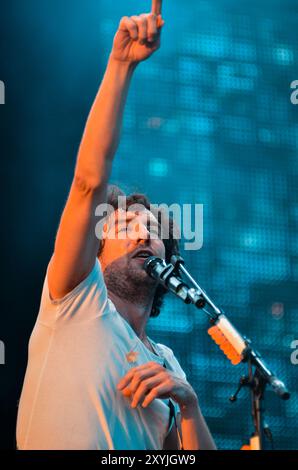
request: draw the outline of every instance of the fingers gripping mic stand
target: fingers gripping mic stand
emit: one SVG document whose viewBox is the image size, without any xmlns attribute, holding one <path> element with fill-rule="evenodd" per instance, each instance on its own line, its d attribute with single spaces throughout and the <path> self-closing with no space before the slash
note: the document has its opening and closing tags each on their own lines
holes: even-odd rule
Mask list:
<svg viewBox="0 0 298 470">
<path fill-rule="evenodd" d="M 228 358 L 234 366 L 242 362 L 248 364 L 248 376 L 241 377 L 236 393 L 230 398 L 230 402 L 236 402 L 238 394 L 242 387 L 248 387 L 251 393 L 252 413 L 254 425 L 254 432 L 250 440 L 250 450 L 263 450 L 263 439 L 265 434 L 272 443 L 272 436 L 270 430 L 263 420 L 263 405 L 266 386 L 270 385 L 274 392 L 283 400 L 289 399 L 290 395 L 284 383 L 275 376 L 265 363 L 260 354 L 253 348 L 250 340 L 239 333 L 224 314 L 222 310 L 218 308 L 185 268 L 184 261 L 180 256 L 172 256 L 171 263 L 167 264 L 163 259 L 151 256 L 144 262 L 144 268 L 148 274 L 166 289 L 172 292 L 187 304 L 194 304 L 198 309 L 202 309 L 208 316 L 211 325 L 207 332 Z M 184 283 L 182 276 L 186 279 Z"/>
</svg>

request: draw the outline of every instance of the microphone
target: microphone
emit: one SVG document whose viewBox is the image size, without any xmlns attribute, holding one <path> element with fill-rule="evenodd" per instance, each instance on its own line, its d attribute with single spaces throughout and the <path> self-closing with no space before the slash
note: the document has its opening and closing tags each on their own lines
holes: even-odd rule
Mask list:
<svg viewBox="0 0 298 470">
<path fill-rule="evenodd" d="M 150 256 L 145 260 L 143 267 L 149 276 L 155 280 L 160 284 L 166 289 L 171 291 L 179 297 L 186 303 L 190 303 L 191 301 L 188 295 L 189 288 L 174 272 L 175 267 L 171 264 L 166 264 L 165 260 L 154 256 Z"/>
<path fill-rule="evenodd" d="M 254 377 L 257 373 L 261 375 L 265 384 L 270 384 L 274 392 L 281 398 L 285 400 L 290 399 L 290 394 L 283 382 L 276 377 L 266 365 L 263 360 L 260 354 L 251 347 L 250 342 L 246 337 L 242 336 L 223 313 L 200 287 L 190 274 L 185 267 L 183 258 L 176 256 L 172 256 L 171 263 L 167 264 L 165 260 L 154 256 L 150 256 L 144 261 L 143 268 L 150 277 L 155 280 L 166 289 L 173 293 L 187 304 L 193 303 L 198 309 L 203 309 L 210 317 L 211 326 L 208 330 L 209 334 L 215 342 L 230 360 L 235 365 L 241 362 L 248 362 L 256 367 Z M 190 287 L 179 277 L 179 270 L 181 270 L 188 281 L 194 287 Z M 214 310 L 211 313 L 203 308 L 206 304 Z"/>
</svg>

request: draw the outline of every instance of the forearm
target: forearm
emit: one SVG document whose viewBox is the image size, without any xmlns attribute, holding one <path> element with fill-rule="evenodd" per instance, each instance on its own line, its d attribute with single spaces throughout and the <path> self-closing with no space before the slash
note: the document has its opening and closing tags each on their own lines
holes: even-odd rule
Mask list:
<svg viewBox="0 0 298 470">
<path fill-rule="evenodd" d="M 98 219 L 95 210 L 101 203 L 105 203 L 107 198 L 107 185 L 112 166 L 112 162 L 119 143 L 125 104 L 132 75 L 137 64 L 147 59 L 160 47 L 160 32 L 163 22 L 161 15 L 146 14 L 132 17 L 122 17 L 114 39 L 113 45 L 105 74 L 89 115 L 79 149 L 73 182 L 59 226 L 55 244 L 54 254 L 49 267 L 49 288 L 52 297 L 56 299 L 64 297 L 88 275 L 93 267 L 98 252 L 99 242 L 95 229 Z"/>
<path fill-rule="evenodd" d="M 216 446 L 214 442 L 204 418 L 198 405 L 199 404 L 194 404 L 188 407 L 181 408 L 181 424 L 182 444 L 184 450 L 216 450 Z"/>
<path fill-rule="evenodd" d="M 104 77 L 90 112 L 85 128 L 79 150 L 75 173 L 76 177 L 83 180 L 86 183 L 96 187 L 108 178 L 108 174 L 111 168 L 111 164 L 119 143 L 125 104 L 132 75 L 136 65 L 128 62 L 123 62 L 115 60 L 110 57 Z"/>
</svg>

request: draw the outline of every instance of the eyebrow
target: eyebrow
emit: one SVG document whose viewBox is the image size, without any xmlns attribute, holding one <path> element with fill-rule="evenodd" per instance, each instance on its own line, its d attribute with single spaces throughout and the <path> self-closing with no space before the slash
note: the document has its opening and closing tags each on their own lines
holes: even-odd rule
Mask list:
<svg viewBox="0 0 298 470">
<path fill-rule="evenodd" d="M 118 217 L 115 222 L 111 227 L 112 228 L 114 228 L 117 232 L 119 231 L 118 227 L 123 223 L 125 223 L 125 226 L 137 216 L 135 215 L 131 215 L 129 216 L 124 218 L 119 221 Z M 152 228 L 157 228 L 158 234 L 161 229 L 161 225 L 159 221 L 157 220 L 152 220 L 152 217 L 151 220 L 147 220 L 146 223 L 146 227 L 150 226 L 150 222 L 152 225 L 151 229 Z"/>
<path fill-rule="evenodd" d="M 120 224 L 125 223 L 126 227 L 127 225 L 127 223 L 131 221 L 132 219 L 133 221 L 134 216 L 129 216 L 124 218 L 119 221 L 118 217 L 115 222 L 111 228 L 112 228 L 112 227 L 116 229 L 117 232 L 118 230 L 118 228 Z"/>
</svg>

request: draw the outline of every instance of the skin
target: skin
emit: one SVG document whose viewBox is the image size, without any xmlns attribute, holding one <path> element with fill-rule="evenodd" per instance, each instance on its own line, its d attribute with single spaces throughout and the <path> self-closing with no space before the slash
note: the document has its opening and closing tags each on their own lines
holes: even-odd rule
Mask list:
<svg viewBox="0 0 298 470">
<path fill-rule="evenodd" d="M 104 242 L 104 248 L 101 253 L 100 260 L 109 296 L 121 314 L 131 325 L 137 334 L 145 343 L 148 347 L 149 343 L 146 337 L 146 325 L 149 318 L 155 293 L 156 285 L 155 281 L 150 278 L 143 269 L 144 259 L 136 258 L 134 256 L 140 249 L 145 250 L 149 250 L 153 256 L 157 256 L 161 258 L 165 258 L 165 247 L 161 239 L 156 237 L 156 226 L 159 224 L 153 214 L 146 210 L 137 213 L 131 212 L 124 213 L 117 211 L 114 215 L 113 220 L 109 222 Z M 126 238 L 120 239 L 123 235 L 128 228 L 129 232 Z M 149 221 L 151 221 L 152 231 L 150 232 L 148 227 Z"/>
<path fill-rule="evenodd" d="M 140 62 L 148 59 L 161 45 L 161 30 L 164 24 L 161 14 L 161 0 L 153 0 L 151 13 L 122 18 L 115 36 L 112 49 L 105 74 L 89 115 L 79 149 L 73 180 L 57 233 L 53 255 L 49 265 L 48 278 L 50 294 L 53 299 L 62 298 L 88 276 L 94 265 L 98 250 L 99 242 L 94 231 L 99 218 L 95 216 L 95 208 L 100 204 L 106 202 L 108 181 L 111 172 L 113 159 L 119 143 L 124 109 L 129 87 L 134 71 Z M 138 260 L 131 258 L 138 248 L 148 248 L 157 256 L 164 257 L 165 249 L 162 240 L 150 238 L 147 226 L 148 213 L 141 211 L 126 215 L 128 220 L 124 221 L 119 211 L 116 215 L 119 229 L 130 221 L 138 225 L 138 236 L 134 241 L 130 238 L 119 240 L 108 236 L 112 223 L 108 220 L 104 246 L 100 258 L 109 296 L 114 303 L 119 313 L 129 322 L 145 345 L 150 348 L 145 329 L 150 313 L 156 286 L 142 268 L 144 260 Z M 131 397 L 132 408 L 139 406 L 149 406 L 155 398 L 171 397 L 178 403 L 181 411 L 180 426 L 184 449 L 214 449 L 215 446 L 200 410 L 197 397 L 191 385 L 153 362 L 149 362 L 137 368 L 133 368 L 121 379 L 116 392 Z M 164 448 L 178 449 L 177 436 L 174 429 L 164 444 Z"/>
</svg>

